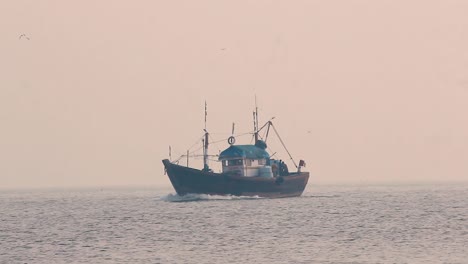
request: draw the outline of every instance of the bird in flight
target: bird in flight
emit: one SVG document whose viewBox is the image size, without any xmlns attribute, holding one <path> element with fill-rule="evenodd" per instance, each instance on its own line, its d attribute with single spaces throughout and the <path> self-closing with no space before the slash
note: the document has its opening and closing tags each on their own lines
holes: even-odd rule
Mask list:
<svg viewBox="0 0 468 264">
<path fill-rule="evenodd" d="M 27 38 L 25 39 L 29 40 L 31 39 L 25 34 L 23 34 L 19 36 L 20 41 L 22 38 Z"/>
</svg>

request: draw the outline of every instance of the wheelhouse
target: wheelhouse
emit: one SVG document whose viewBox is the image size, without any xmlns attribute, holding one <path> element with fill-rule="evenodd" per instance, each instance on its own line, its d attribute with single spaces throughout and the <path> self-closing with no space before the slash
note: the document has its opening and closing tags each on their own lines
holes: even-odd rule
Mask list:
<svg viewBox="0 0 468 264">
<path fill-rule="evenodd" d="M 271 168 L 268 164 L 270 159 L 269 155 L 264 148 L 257 145 L 232 145 L 221 153 L 220 152 L 219 159 L 222 163 L 222 169 L 223 173 L 226 173 L 240 176 L 251 177 L 261 176 L 264 177 L 272 177 L 272 173 Z"/>
</svg>

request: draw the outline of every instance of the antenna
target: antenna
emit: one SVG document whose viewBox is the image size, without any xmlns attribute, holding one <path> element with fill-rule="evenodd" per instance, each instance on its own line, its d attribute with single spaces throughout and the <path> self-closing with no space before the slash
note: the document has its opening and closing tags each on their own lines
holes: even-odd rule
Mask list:
<svg viewBox="0 0 468 264">
<path fill-rule="evenodd" d="M 257 126 L 258 128 L 258 122 L 259 124 L 258 119 L 258 112 L 257 101 L 257 97 L 255 93 L 255 108 L 256 116 Z"/>
<path fill-rule="evenodd" d="M 204 118 L 205 130 L 206 132 L 207 124 L 207 103 L 205 99 L 205 117 Z"/>
</svg>

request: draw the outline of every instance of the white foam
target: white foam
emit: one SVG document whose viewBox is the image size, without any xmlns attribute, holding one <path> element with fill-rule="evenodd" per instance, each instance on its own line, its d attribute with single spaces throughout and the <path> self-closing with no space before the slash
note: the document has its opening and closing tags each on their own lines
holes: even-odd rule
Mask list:
<svg viewBox="0 0 468 264">
<path fill-rule="evenodd" d="M 191 193 L 181 196 L 177 194 L 172 194 L 172 193 L 161 197 L 160 199 L 167 202 L 182 202 L 197 201 L 212 200 L 210 201 L 217 200 L 242 200 L 261 199 L 261 197 L 255 196 L 238 196 L 228 195 L 224 196 L 220 195 L 196 194 Z"/>
</svg>

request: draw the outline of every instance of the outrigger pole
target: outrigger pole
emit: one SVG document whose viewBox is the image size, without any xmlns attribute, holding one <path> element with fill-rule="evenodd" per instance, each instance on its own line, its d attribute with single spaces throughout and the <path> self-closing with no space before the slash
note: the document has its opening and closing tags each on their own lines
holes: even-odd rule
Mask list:
<svg viewBox="0 0 468 264">
<path fill-rule="evenodd" d="M 259 132 L 265 128 L 267 125 L 267 129 L 265 137 L 263 140 L 264 140 L 266 144 L 266 142 L 268 138 L 270 128 L 273 124 L 271 120 L 275 119 L 275 117 L 272 117 L 269 121 L 265 123 L 262 127 L 258 129 L 258 133 Z"/>
<path fill-rule="evenodd" d="M 288 154 L 291 160 L 295 166 L 297 169 L 298 167 L 291 155 L 283 141 L 280 136 L 272 122 L 270 120 L 270 124 L 274 131 L 284 148 Z"/>
<path fill-rule="evenodd" d="M 260 131 L 267 126 L 267 129 L 265 138 L 265 142 L 266 142 L 269 132 L 271 126 L 281 143 L 283 147 L 286 151 L 291 160 L 297 169 L 298 167 L 283 141 L 280 136 L 276 129 L 271 120 L 272 120 L 275 118 L 273 117 L 259 129 L 256 131 L 256 135 L 258 135 L 258 131 Z"/>
</svg>

